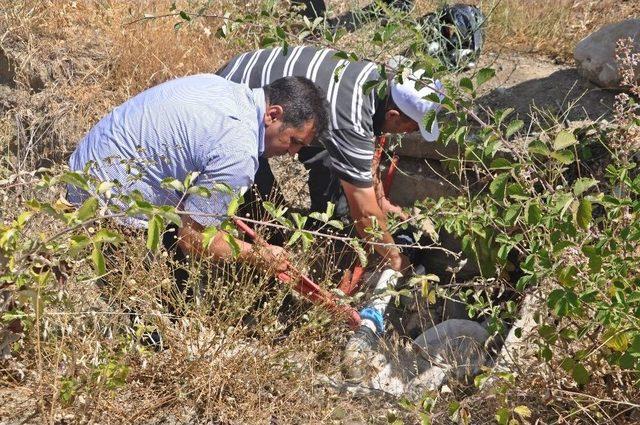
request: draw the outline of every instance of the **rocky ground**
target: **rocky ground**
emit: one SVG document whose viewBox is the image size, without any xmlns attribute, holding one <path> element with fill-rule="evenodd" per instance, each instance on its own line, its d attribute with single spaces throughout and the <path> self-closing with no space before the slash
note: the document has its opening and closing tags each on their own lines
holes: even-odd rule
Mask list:
<svg viewBox="0 0 640 425">
<path fill-rule="evenodd" d="M 568 121 L 591 120 L 610 117 L 615 95 L 614 91 L 601 89 L 580 76 L 575 67 L 568 65 L 559 65 L 545 58 L 519 55 L 504 53 L 506 54 L 487 54 L 481 59 L 480 66 L 488 66 L 496 70 L 496 77 L 488 82 L 482 89 L 477 102 L 480 106 L 494 110 L 501 108 L 514 108 L 520 118 L 526 120 L 531 109 L 559 113 Z"/>
</svg>

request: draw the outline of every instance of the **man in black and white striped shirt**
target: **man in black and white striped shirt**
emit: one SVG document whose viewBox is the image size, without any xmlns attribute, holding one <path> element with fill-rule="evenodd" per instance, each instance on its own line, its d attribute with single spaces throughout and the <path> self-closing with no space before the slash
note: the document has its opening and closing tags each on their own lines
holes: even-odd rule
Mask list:
<svg viewBox="0 0 640 425">
<path fill-rule="evenodd" d="M 360 235 L 365 236 L 364 229 L 371 225 L 370 218 L 375 216 L 384 233 L 382 242 L 393 244 L 393 239 L 386 229 L 386 212 L 400 212 L 398 207 L 389 203 L 380 187 L 374 187 L 372 168 L 375 146 L 375 136 L 386 133 L 402 133 L 420 130 L 425 140 L 434 141 L 438 138 L 439 130 L 435 119 L 431 128 L 427 130 L 422 123 L 424 115 L 431 110 L 438 110 L 440 105 L 424 98 L 434 92 L 442 97 L 442 85 L 438 80 L 417 91 L 414 79 L 405 78 L 402 83 L 391 81 L 387 95 L 378 96 L 375 90 L 365 91 L 366 82 L 380 80 L 377 64 L 367 61 L 351 61 L 337 57 L 335 50 L 312 47 L 290 47 L 286 52 L 283 48 L 265 49 L 244 53 L 232 59 L 218 74 L 235 82 L 246 84 L 253 88 L 261 87 L 282 76 L 301 76 L 309 78 L 325 92 L 330 106 L 329 138 L 321 141 L 328 155 L 330 170 L 324 167 L 316 160 L 323 155 L 318 148 L 300 152 L 300 159 L 307 164 L 316 162 L 310 168 L 310 189 L 312 197 L 312 210 L 324 209 L 327 201 L 335 199 L 327 188 L 326 177 L 329 173 L 337 177 L 335 184 L 344 190 L 352 218 Z M 398 271 L 408 266 L 408 259 L 394 246 L 376 246 L 376 251 L 389 260 L 391 267 Z M 257 173 L 271 175 L 270 170 L 263 169 Z M 322 188 L 314 187 L 314 181 L 321 181 Z M 264 161 L 260 168 L 269 167 Z"/>
</svg>

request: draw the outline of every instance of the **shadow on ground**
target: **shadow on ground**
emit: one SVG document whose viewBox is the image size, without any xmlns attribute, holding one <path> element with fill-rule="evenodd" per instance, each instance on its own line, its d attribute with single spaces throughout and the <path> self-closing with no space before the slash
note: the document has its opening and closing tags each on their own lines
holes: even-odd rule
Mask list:
<svg viewBox="0 0 640 425">
<path fill-rule="evenodd" d="M 571 121 L 594 120 L 601 118 L 607 119 L 611 118 L 616 92 L 599 88 L 581 77 L 575 68 L 561 68 L 539 78 L 527 79 L 513 84 L 513 80 L 521 80 L 519 74 L 531 74 L 525 64 L 522 68 L 514 69 L 502 83 L 492 88 L 489 92 L 478 98 L 477 102 L 481 107 L 492 110 L 508 108 L 514 108 L 519 117 L 526 122 L 530 121 L 527 115 L 533 110 L 540 110 L 560 115 Z M 543 74 L 549 69 L 550 64 L 543 64 L 538 71 Z"/>
</svg>

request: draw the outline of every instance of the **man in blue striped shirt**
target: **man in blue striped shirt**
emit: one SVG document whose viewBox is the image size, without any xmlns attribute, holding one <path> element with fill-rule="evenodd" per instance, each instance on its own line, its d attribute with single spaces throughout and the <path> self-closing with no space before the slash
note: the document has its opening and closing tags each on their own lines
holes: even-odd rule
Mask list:
<svg viewBox="0 0 640 425">
<path fill-rule="evenodd" d="M 183 252 L 221 259 L 232 257 L 231 249 L 224 239 L 224 232 L 218 231 L 208 249 L 203 248 L 202 232 L 205 227 L 218 225 L 225 217 L 232 196 L 213 189 L 215 184 L 226 184 L 237 193 L 252 185 L 260 158 L 287 154 L 294 155 L 327 129 L 327 103 L 321 90 L 308 79 L 300 77 L 281 78 L 262 88 L 252 89 L 211 74 L 202 74 L 172 80 L 144 91 L 116 108 L 95 125 L 80 143 L 70 158 L 69 165 L 74 170 L 89 168 L 89 172 L 102 181 L 117 181 L 117 191 L 125 195 L 137 191 L 152 204 L 176 206 L 188 214 L 182 216 L 182 225 L 178 230 L 178 245 Z M 237 240 L 240 250 L 239 259 L 267 266 L 277 272 L 285 271 L 288 267 L 285 250 L 276 246 L 259 247 Z M 213 193 L 211 198 L 186 194 L 167 187 L 162 181 L 168 178 L 183 181 L 192 172 L 198 173 L 193 184 L 207 188 Z M 67 199 L 76 204 L 81 203 L 91 194 L 70 186 Z M 142 228 L 147 226 L 142 217 L 128 219 L 122 224 Z"/>
</svg>

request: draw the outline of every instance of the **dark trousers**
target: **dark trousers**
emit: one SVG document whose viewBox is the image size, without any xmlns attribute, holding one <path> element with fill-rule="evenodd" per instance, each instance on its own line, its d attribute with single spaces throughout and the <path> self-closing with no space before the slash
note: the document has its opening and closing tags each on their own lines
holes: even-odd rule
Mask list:
<svg viewBox="0 0 640 425">
<path fill-rule="evenodd" d="M 346 12 L 339 16 L 327 20 L 327 25 L 331 28 L 337 29 L 339 27 L 346 29 L 348 31 L 354 31 L 372 19 L 379 18 L 376 9 L 375 2 L 372 3 L 360 9 Z M 306 6 L 305 10 L 300 13 L 313 21 L 317 17 L 323 17 L 326 12 L 326 6 L 324 0 L 295 0 L 291 3 L 295 6 Z M 413 4 L 413 0 L 384 0 L 384 3 L 399 10 L 409 11 Z"/>
</svg>

